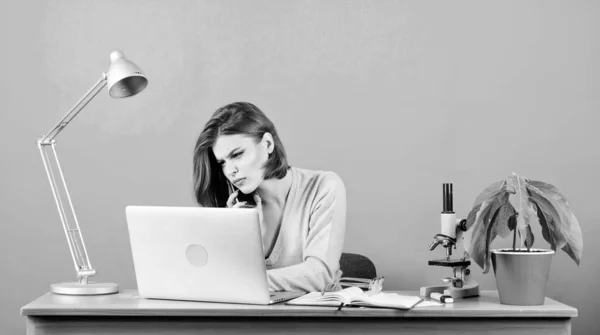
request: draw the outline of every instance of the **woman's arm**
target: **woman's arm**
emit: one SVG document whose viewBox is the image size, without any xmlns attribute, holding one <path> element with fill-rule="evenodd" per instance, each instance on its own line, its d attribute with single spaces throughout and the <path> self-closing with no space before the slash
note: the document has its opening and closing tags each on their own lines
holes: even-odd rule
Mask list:
<svg viewBox="0 0 600 335">
<path fill-rule="evenodd" d="M 303 262 L 295 265 L 266 271 L 270 289 L 277 291 L 321 291 L 334 277 L 339 270 L 339 261 L 344 243 L 346 220 L 346 192 L 344 184 L 340 177 L 333 173 L 328 173 L 324 178 L 317 192 L 314 204 L 305 204 L 310 211 L 308 233 L 303 242 Z"/>
</svg>

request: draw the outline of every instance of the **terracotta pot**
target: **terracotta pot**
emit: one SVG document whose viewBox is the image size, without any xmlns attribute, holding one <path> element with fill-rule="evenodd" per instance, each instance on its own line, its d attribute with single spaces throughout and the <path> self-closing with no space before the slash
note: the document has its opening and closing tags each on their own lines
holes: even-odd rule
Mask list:
<svg viewBox="0 0 600 335">
<path fill-rule="evenodd" d="M 516 305 L 543 305 L 545 299 L 546 285 L 550 269 L 552 257 L 555 252 L 552 250 L 531 248 L 532 252 L 526 252 L 527 249 L 516 249 L 525 251 L 510 251 L 513 249 L 496 249 L 491 251 L 491 257 L 497 285 L 498 292 L 501 304 Z"/>
</svg>

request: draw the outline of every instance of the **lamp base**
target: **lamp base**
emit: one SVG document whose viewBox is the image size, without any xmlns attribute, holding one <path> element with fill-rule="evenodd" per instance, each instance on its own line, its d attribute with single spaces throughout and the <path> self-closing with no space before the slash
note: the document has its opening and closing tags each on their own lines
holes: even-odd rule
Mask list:
<svg viewBox="0 0 600 335">
<path fill-rule="evenodd" d="M 67 282 L 65 283 L 59 283 L 51 285 L 51 292 L 56 294 L 71 295 L 101 295 L 119 293 L 119 288 L 118 284 L 112 283 L 90 283 L 84 284 L 77 282 Z"/>
</svg>

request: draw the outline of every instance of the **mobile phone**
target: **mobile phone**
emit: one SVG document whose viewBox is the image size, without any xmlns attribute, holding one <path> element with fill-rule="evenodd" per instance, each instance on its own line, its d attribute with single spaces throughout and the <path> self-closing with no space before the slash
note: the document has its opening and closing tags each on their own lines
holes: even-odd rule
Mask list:
<svg viewBox="0 0 600 335">
<path fill-rule="evenodd" d="M 238 201 L 234 201 L 234 204 L 238 202 L 246 202 L 246 205 L 241 208 L 246 207 L 252 208 L 256 206 L 256 204 L 254 200 L 254 193 L 246 194 L 242 193 L 244 192 L 239 191 L 237 196 L 236 199 Z M 229 190 L 229 194 L 231 194 L 237 190 L 240 190 L 232 184 L 228 179 L 227 181 Z"/>
</svg>

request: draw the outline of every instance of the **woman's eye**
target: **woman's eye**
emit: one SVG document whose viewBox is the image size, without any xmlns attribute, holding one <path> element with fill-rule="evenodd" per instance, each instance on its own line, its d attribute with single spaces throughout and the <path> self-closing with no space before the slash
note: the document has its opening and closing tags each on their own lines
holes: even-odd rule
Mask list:
<svg viewBox="0 0 600 335">
<path fill-rule="evenodd" d="M 240 156 L 243 152 L 239 152 L 234 154 L 233 153 L 232 158 L 236 158 Z"/>
</svg>

